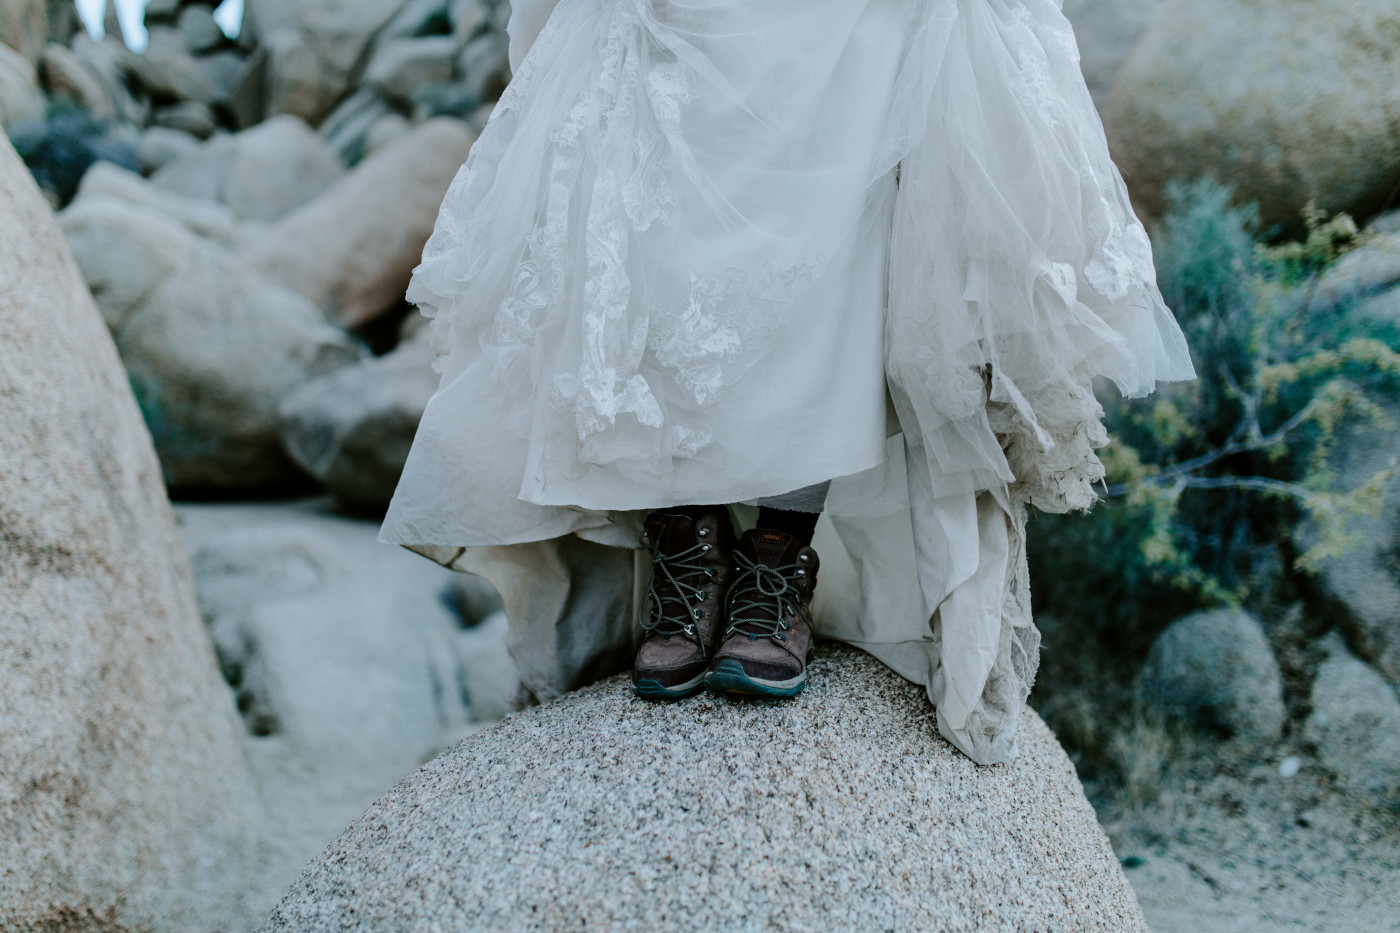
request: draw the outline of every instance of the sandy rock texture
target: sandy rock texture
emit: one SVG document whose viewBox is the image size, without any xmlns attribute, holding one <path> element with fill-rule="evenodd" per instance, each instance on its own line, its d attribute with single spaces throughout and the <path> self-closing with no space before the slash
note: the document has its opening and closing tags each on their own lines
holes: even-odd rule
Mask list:
<svg viewBox="0 0 1400 933">
<path fill-rule="evenodd" d="M 1393 78 L 1400 55 L 1400 7 L 1390 0 L 1172 0 L 1156 16 L 1117 75 L 1103 110 L 1112 152 L 1131 189 L 1135 205 L 1154 216 L 1162 211 L 1167 182 L 1209 175 L 1235 186 L 1240 201 L 1258 201 L 1264 222 L 1301 227 L 1300 211 L 1310 198 L 1328 212 L 1348 211 L 1359 218 L 1383 209 L 1400 179 L 1400 85 Z"/>
<path fill-rule="evenodd" d="M 260 858 L 261 815 L 241 743 L 243 729 L 217 670 L 151 442 L 115 349 L 46 202 L 9 144 L 0 141 L 0 411 L 0 819 L 0 930 L 246 930 L 255 907 L 246 902 L 247 872 Z"/>
<path fill-rule="evenodd" d="M 978 767 L 938 737 L 924 694 L 861 652 L 838 646 L 818 650 L 810 688 L 793 702 L 747 702 L 703 696 L 666 706 L 635 700 L 620 676 L 516 716 L 467 740 L 403 780 L 309 866 L 263 927 L 266 931 L 633 928 L 650 930 L 811 929 L 1146 930 L 1137 903 L 1064 753 L 1036 715 L 1023 712 L 1021 758 L 1014 766 Z"/>
</svg>

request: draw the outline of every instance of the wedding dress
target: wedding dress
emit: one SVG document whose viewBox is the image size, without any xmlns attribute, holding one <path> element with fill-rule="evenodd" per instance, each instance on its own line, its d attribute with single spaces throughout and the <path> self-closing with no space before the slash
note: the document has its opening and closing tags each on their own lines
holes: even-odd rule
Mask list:
<svg viewBox="0 0 1400 933">
<path fill-rule="evenodd" d="M 1039 638 L 1030 617 L 1023 525 L 1027 505 L 1058 512 L 1090 507 L 1103 472 L 1093 449 L 1107 442 L 1091 382 L 1102 375 L 1131 397 L 1194 374 L 1183 336 L 1156 289 L 1150 244 L 1131 208 L 1079 70 L 1074 34 L 1052 0 L 516 0 L 509 32 L 514 76 L 448 194 L 407 296 L 430 318 L 441 383 L 425 414 L 379 537 L 489 579 L 502 591 L 523 682 L 543 700 L 626 663 L 634 647 L 641 516 L 660 505 L 751 502 L 832 480 L 814 545 L 823 557 L 816 634 L 856 644 L 929 691 L 941 733 L 978 763 L 1013 760 L 1016 723 L 1036 668 Z"/>
</svg>

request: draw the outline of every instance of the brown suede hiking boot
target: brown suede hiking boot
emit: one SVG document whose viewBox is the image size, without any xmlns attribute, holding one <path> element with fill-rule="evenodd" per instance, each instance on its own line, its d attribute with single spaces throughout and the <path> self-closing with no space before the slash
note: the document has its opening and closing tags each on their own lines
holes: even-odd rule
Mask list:
<svg viewBox="0 0 1400 933">
<path fill-rule="evenodd" d="M 806 663 L 812 644 L 811 604 L 819 562 L 816 552 L 789 534 L 755 528 L 745 533 L 734 554 L 736 574 L 729 588 L 726 610 L 728 619 L 723 638 L 705 681 L 712 690 L 771 697 L 790 697 L 802 691 L 807 683 Z"/>
<path fill-rule="evenodd" d="M 701 690 L 716 643 L 724 627 L 723 610 L 733 566 L 734 534 L 727 509 L 720 505 L 696 521 L 684 515 L 653 512 L 646 520 L 642 539 L 651 551 L 652 561 L 647 583 L 647 597 L 638 618 L 646 635 L 635 659 L 632 680 L 635 695 L 649 699 L 679 699 Z"/>
</svg>

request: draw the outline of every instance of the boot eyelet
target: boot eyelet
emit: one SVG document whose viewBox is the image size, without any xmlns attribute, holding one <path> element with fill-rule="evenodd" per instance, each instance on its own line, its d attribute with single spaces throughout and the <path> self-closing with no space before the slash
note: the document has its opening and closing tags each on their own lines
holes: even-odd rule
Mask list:
<svg viewBox="0 0 1400 933">
<path fill-rule="evenodd" d="M 692 611 L 693 618 L 698 620 L 704 616 L 704 611 L 700 609 L 696 609 Z"/>
<path fill-rule="evenodd" d="M 710 531 L 708 528 L 701 527 L 697 532 L 698 536 L 705 537 L 709 535 Z"/>
<path fill-rule="evenodd" d="M 786 642 L 787 638 L 785 634 L 779 633 L 776 636 L 778 640 Z"/>
<path fill-rule="evenodd" d="M 810 555 L 805 553 L 798 556 L 798 560 L 802 563 L 808 563 L 810 560 Z"/>
<path fill-rule="evenodd" d="M 806 572 L 805 568 L 799 568 L 796 572 L 796 576 L 805 576 Z"/>
<path fill-rule="evenodd" d="M 711 546 L 708 544 L 704 544 L 700 547 L 702 547 L 702 552 L 708 552 L 711 550 Z"/>
<path fill-rule="evenodd" d="M 697 594 L 699 599 L 703 601 L 708 598 L 708 592 L 703 590 Z"/>
</svg>

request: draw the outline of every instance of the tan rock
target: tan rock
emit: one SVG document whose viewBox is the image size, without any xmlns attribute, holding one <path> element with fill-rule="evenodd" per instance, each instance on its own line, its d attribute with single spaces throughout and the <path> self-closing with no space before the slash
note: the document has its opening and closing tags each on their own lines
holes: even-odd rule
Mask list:
<svg viewBox="0 0 1400 933">
<path fill-rule="evenodd" d="M 469 128 L 457 120 L 442 118 L 429 121 L 391 145 L 371 155 L 328 191 L 284 219 L 246 253 L 247 258 L 272 281 L 305 295 L 346 326 L 360 325 L 399 305 L 433 227 L 442 199 L 476 138 Z"/>
<path fill-rule="evenodd" d="M 49 34 L 49 22 L 46 0 L 0 0 L 0 44 L 6 45 L 19 52 L 32 64 L 37 62 L 48 40 Z"/>
<path fill-rule="evenodd" d="M 1117 76 L 1103 115 L 1111 147 L 1139 208 L 1154 216 L 1163 210 L 1166 184 L 1208 175 L 1236 187 L 1238 200 L 1259 202 L 1264 223 L 1301 224 L 1301 209 L 1310 199 L 1329 212 L 1348 211 L 1361 218 L 1384 208 L 1400 180 L 1400 83 L 1394 80 L 1397 55 L 1392 37 L 1400 33 L 1400 6 L 1389 0 L 1172 0 L 1156 17 Z"/>
<path fill-rule="evenodd" d="M 258 914 L 245 898 L 250 876 L 261 860 L 262 812 L 241 746 L 243 729 L 216 667 L 150 439 L 109 336 L 45 202 L 9 144 L 0 142 L 0 412 L 0 686 L 0 929 L 202 931 L 247 929 Z"/>
</svg>

